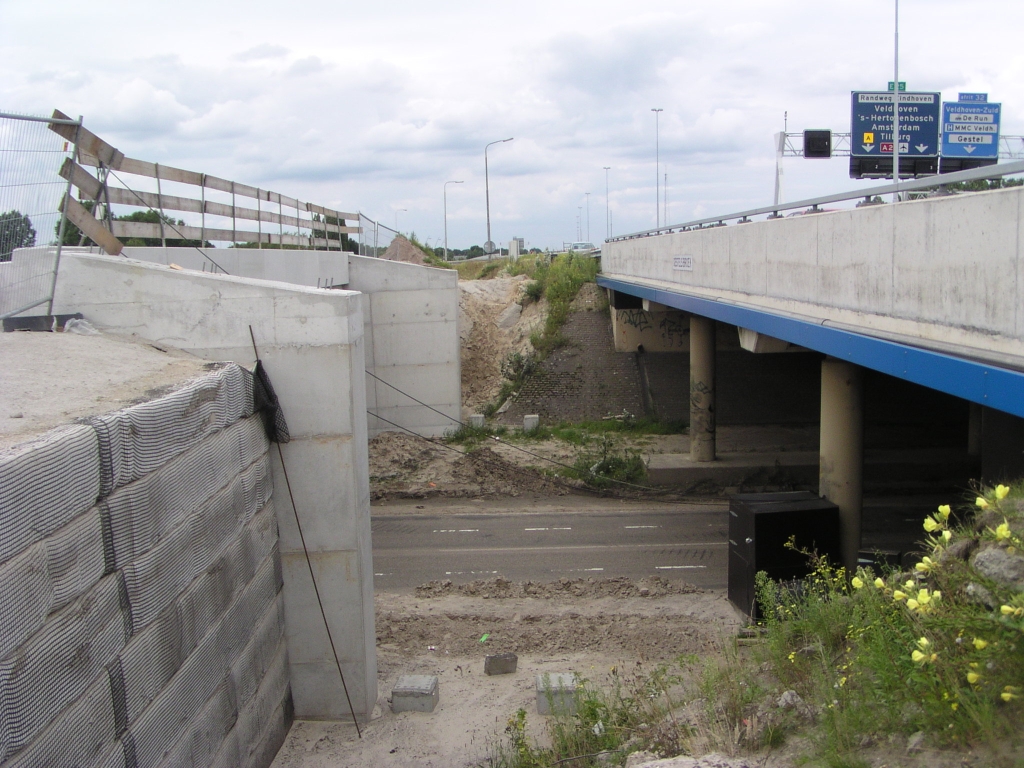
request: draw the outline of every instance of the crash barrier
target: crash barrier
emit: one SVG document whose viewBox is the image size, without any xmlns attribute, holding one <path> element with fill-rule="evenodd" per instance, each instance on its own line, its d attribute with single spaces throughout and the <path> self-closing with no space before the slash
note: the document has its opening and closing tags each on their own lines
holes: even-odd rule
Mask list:
<svg viewBox="0 0 1024 768">
<path fill-rule="evenodd" d="M 266 434 L 259 414 L 254 415 L 252 375 L 232 362 L 163 397 L 58 429 L 0 453 L 0 760 L 4 766 L 255 766 L 269 766 L 291 723 L 291 699 L 284 631 L 281 566 Z"/>
</svg>

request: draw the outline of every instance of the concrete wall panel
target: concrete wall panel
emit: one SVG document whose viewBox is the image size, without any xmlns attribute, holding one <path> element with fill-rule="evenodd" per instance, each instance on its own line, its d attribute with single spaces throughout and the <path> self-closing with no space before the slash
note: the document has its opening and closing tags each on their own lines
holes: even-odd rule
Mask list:
<svg viewBox="0 0 1024 768">
<path fill-rule="evenodd" d="M 993 333 L 1012 335 L 1015 331 L 1015 309 L 1020 299 L 1014 279 L 1021 260 L 1018 237 L 1020 196 L 995 192 L 957 196 L 956 216 L 950 215 L 949 206 L 913 204 L 899 217 L 896 233 L 896 257 L 894 261 L 894 312 L 898 315 L 931 322 L 958 325 Z"/>
<path fill-rule="evenodd" d="M 318 287 L 332 285 L 342 286 L 349 282 L 349 253 L 337 251 L 318 251 L 287 249 L 203 249 L 209 258 L 195 248 L 127 247 L 121 252 L 126 257 L 143 261 L 168 265 L 173 263 L 185 268 L 205 272 L 218 271 L 217 265 L 231 275 L 241 277 L 282 282 L 310 287 Z"/>
<path fill-rule="evenodd" d="M 450 400 L 451 389 L 459 386 L 459 373 L 458 368 L 448 363 L 441 362 L 436 364 L 410 365 L 397 365 L 387 371 L 387 384 L 367 376 L 367 388 L 374 390 L 373 400 L 375 408 L 370 406 L 368 401 L 368 409 L 377 412 L 379 408 L 413 406 L 417 404 L 403 393 L 411 394 L 421 401 L 447 413 L 451 412 L 458 413 L 458 406 Z M 428 412 L 422 415 L 426 424 L 430 424 Z"/>
<path fill-rule="evenodd" d="M 874 206 L 607 243 L 603 255 L 604 272 L 610 276 L 642 280 L 653 286 L 688 289 L 700 297 L 741 302 L 769 311 L 800 314 L 820 320 L 942 343 L 973 347 L 996 354 L 1020 356 L 1020 341 L 1024 339 L 1024 261 L 1020 246 L 1024 239 L 1024 189 L 1014 188 L 988 192 L 956 195 L 893 205 Z M 672 271 L 672 256 L 693 255 L 693 272 Z"/>
<path fill-rule="evenodd" d="M 422 323 L 455 321 L 458 314 L 458 295 L 454 291 L 443 289 L 431 289 L 427 290 L 387 291 L 369 294 L 376 327 L 385 324 Z"/>
<path fill-rule="evenodd" d="M 458 335 L 456 319 L 442 322 L 393 324 L 385 329 L 378 325 L 375 328 L 374 349 L 375 373 L 383 378 L 394 365 L 435 365 L 441 363 L 456 367 L 459 361 Z M 418 394 L 419 399 L 424 399 L 422 394 Z"/>
</svg>

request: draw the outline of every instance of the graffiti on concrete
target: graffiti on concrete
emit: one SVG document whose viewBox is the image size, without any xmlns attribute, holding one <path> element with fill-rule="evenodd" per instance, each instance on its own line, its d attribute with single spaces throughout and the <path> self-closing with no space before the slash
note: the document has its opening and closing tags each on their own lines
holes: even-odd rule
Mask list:
<svg viewBox="0 0 1024 768">
<path fill-rule="evenodd" d="M 664 316 L 659 325 L 665 345 L 670 348 L 677 347 L 681 348 L 688 347 L 689 324 L 686 316 L 673 314 Z"/>
<path fill-rule="evenodd" d="M 622 323 L 636 329 L 641 332 L 648 328 L 654 327 L 651 322 L 650 313 L 640 309 L 625 309 L 619 311 L 619 318 Z"/>
</svg>

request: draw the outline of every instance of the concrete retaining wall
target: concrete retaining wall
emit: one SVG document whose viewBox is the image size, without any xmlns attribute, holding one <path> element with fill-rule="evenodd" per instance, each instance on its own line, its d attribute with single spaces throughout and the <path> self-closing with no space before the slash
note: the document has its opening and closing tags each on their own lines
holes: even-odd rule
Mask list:
<svg viewBox="0 0 1024 768">
<path fill-rule="evenodd" d="M 461 414 L 461 375 L 458 324 L 458 274 L 453 270 L 438 269 L 351 255 L 349 288 L 368 294 L 368 310 L 364 317 L 368 371 L 397 388 L 393 388 L 368 374 L 366 383 L 368 411 L 424 435 L 438 436 L 456 426 Z M 396 427 L 370 415 L 369 428 L 371 436 Z M 397 390 L 408 393 L 435 409 L 425 408 Z"/>
<path fill-rule="evenodd" d="M 373 710 L 377 696 L 370 525 L 362 303 L 366 300 L 358 293 L 183 271 L 129 259 L 75 254 L 63 259 L 54 311 L 79 312 L 98 326 L 189 351 L 210 360 L 232 360 L 248 367 L 255 361 L 249 327 L 282 404 L 293 440 L 282 447 L 297 511 L 291 506 L 276 449 L 271 453 L 280 539 L 289 673 L 297 717 L 348 718 L 348 709 L 313 590 L 295 522 L 296 511 L 300 516 L 355 710 L 365 716 Z"/>
<path fill-rule="evenodd" d="M 699 295 L 737 301 L 772 311 L 791 312 L 853 326 L 1017 356 L 1024 336 L 1024 258 L 1020 246 L 1024 232 L 1024 188 L 1010 189 L 841 211 L 607 243 L 602 251 L 603 271 L 611 277 L 636 278 Z M 674 270 L 673 256 L 693 256 L 693 271 Z"/>
<path fill-rule="evenodd" d="M 287 732 L 292 712 L 286 669 L 281 573 L 266 437 L 253 405 L 251 376 L 230 364 L 156 400 L 50 432 L 0 454 L 0 706 L 0 761 L 9 766 L 151 766 L 166 764 L 267 766 Z"/>
<path fill-rule="evenodd" d="M 460 419 L 461 383 L 458 328 L 458 277 L 454 271 L 359 256 L 346 252 L 255 249 L 206 249 L 209 256 L 231 275 L 313 287 L 330 286 L 366 293 L 370 300 L 364 303 L 364 324 L 367 406 L 371 413 L 419 433 L 439 437 Z M 195 248 L 128 248 L 124 249 L 124 255 L 146 261 L 210 272 L 216 267 Z M 369 436 L 397 428 L 369 414 Z M 423 406 L 368 374 L 373 374 L 436 410 Z"/>
<path fill-rule="evenodd" d="M 47 247 L 20 248 L 13 252 L 11 260 L 0 262 L 0 315 L 11 313 L 31 304 L 49 297 L 52 283 L 53 269 L 56 254 L 54 248 Z M 45 314 L 45 306 L 41 312 L 37 310 L 25 314 Z"/>
</svg>

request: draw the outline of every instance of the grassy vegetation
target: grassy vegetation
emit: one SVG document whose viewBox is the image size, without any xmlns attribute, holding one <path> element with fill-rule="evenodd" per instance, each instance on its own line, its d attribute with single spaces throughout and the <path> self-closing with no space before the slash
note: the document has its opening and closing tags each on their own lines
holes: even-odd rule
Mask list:
<svg viewBox="0 0 1024 768">
<path fill-rule="evenodd" d="M 524 274 L 532 279 L 527 288 L 527 295 L 536 300 L 542 297 L 548 300 L 548 312 L 543 329 L 531 334 L 531 342 L 541 359 L 565 343 L 565 338 L 560 331 L 568 317 L 571 304 L 583 284 L 594 281 L 601 265 L 597 259 L 571 252 L 558 255 L 549 261 L 541 256 L 523 256 L 509 266 L 509 274 Z"/>
<path fill-rule="evenodd" d="M 575 714 L 551 717 L 547 723 L 551 747 L 538 747 L 527 735 L 527 712 L 520 708 L 508 721 L 502 738 L 491 745 L 490 758 L 482 765 L 488 768 L 548 768 L 557 764 L 583 766 L 606 765 L 622 765 L 629 753 L 637 751 L 642 744 L 679 754 L 682 746 L 678 740 L 681 730 L 657 728 L 651 725 L 671 718 L 675 704 L 670 690 L 680 683 L 663 664 L 650 671 L 638 664 L 631 672 L 622 673 L 616 668 L 612 668 L 610 686 L 602 689 L 583 679 L 577 687 L 577 704 Z"/>
<path fill-rule="evenodd" d="M 445 439 L 451 444 L 459 444 L 471 449 L 496 437 L 507 443 L 524 445 L 551 440 L 561 441 L 574 448 L 575 456 L 565 467 L 552 464 L 544 469 L 552 475 L 577 479 L 594 488 L 610 488 L 620 483 L 643 484 L 646 478 L 646 466 L 640 451 L 635 444 L 648 435 L 672 434 L 685 432 L 685 425 L 678 422 L 661 422 L 649 419 L 624 418 L 576 423 L 565 422 L 552 426 L 542 426 L 531 432 L 500 426 L 486 426 L 479 428 L 466 425 L 447 433 Z"/>
<path fill-rule="evenodd" d="M 662 755 L 755 752 L 795 740 L 802 764 L 844 768 L 867 768 L 864 750 L 877 745 L 902 765 L 908 736 L 920 734 L 925 750 L 974 751 L 971 765 L 1023 766 L 1024 710 L 1024 590 L 1004 579 L 993 580 L 975 567 L 972 553 L 990 551 L 1011 559 L 1020 555 L 1024 543 L 1024 482 L 987 489 L 957 510 L 944 505 L 924 521 L 926 555 L 907 573 L 876 573 L 861 568 L 853 577 L 821 558 L 813 558 L 813 575 L 797 584 L 781 585 L 759 574 L 757 595 L 766 618 L 753 639 L 733 639 L 716 658 L 686 659 L 635 674 L 628 684 L 614 676 L 607 691 L 585 687 L 577 715 L 549 719 L 550 750 L 525 743 L 525 712 L 518 713 L 494 747 L 488 767 L 551 766 L 570 757 L 572 765 L 622 765 L 629 752 L 643 748 Z M 596 751 L 612 752 L 598 760 Z"/>
<path fill-rule="evenodd" d="M 507 258 L 495 258 L 488 261 L 466 261 L 456 262 L 450 265 L 453 268 L 458 272 L 460 279 L 466 280 L 483 279 L 487 279 L 496 277 L 505 269 L 509 262 Z"/>
</svg>

